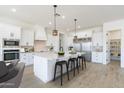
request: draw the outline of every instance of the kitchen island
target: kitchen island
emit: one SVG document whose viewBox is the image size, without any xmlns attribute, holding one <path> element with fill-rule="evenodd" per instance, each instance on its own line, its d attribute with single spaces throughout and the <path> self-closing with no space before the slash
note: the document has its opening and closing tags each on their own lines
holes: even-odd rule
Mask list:
<svg viewBox="0 0 124 93">
<path fill-rule="evenodd" d="M 67 54 L 67 53 L 63 56 L 58 56 L 58 54 L 53 52 L 45 52 L 41 53 L 35 53 L 34 56 L 34 75 L 44 82 L 45 83 L 49 82 L 49 81 L 53 80 L 54 76 L 54 72 L 55 64 L 57 61 L 66 60 L 67 60 L 72 57 L 76 57 L 80 54 L 79 53 L 75 54 L 71 55 L 73 54 Z M 58 66 L 56 76 L 59 76 L 60 74 L 60 69 Z M 66 68 L 67 67 L 63 66 L 63 73 L 66 73 Z"/>
</svg>

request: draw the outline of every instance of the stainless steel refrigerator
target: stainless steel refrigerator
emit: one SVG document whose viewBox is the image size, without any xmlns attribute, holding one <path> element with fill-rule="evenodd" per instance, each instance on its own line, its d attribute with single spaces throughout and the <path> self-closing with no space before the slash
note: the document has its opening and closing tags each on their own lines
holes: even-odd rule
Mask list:
<svg viewBox="0 0 124 93">
<path fill-rule="evenodd" d="M 92 49 L 92 45 L 91 41 L 87 41 L 89 42 L 82 42 L 74 43 L 74 45 L 73 46 L 76 51 L 79 52 L 83 51 L 86 52 L 85 57 L 87 61 L 91 62 L 91 55 Z"/>
</svg>

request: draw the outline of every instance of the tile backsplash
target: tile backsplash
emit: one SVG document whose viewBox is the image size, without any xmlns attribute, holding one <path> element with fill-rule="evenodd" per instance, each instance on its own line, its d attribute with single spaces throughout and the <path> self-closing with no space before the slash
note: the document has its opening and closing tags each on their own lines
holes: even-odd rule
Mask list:
<svg viewBox="0 0 124 93">
<path fill-rule="evenodd" d="M 39 40 L 35 40 L 34 43 L 34 51 L 37 52 L 43 51 L 47 50 L 46 45 L 46 41 Z"/>
</svg>

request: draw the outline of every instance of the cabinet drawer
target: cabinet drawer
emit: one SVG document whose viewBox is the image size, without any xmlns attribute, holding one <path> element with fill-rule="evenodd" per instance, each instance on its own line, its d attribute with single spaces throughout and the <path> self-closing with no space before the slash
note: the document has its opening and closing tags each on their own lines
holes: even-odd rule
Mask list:
<svg viewBox="0 0 124 93">
<path fill-rule="evenodd" d="M 101 63 L 102 63 L 102 58 L 103 54 L 98 52 L 93 52 L 92 55 L 92 62 Z"/>
</svg>

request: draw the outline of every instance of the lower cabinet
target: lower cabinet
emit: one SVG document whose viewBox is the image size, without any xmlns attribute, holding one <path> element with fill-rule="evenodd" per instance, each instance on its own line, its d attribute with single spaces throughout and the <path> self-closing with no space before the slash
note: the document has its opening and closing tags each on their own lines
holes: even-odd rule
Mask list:
<svg viewBox="0 0 124 93">
<path fill-rule="evenodd" d="M 26 67 L 28 65 L 32 65 L 34 61 L 34 57 L 33 53 L 20 53 L 20 62 L 21 62 L 25 63 Z"/>
<path fill-rule="evenodd" d="M 103 63 L 103 53 L 101 52 L 92 52 L 92 62 L 99 63 Z"/>
</svg>

